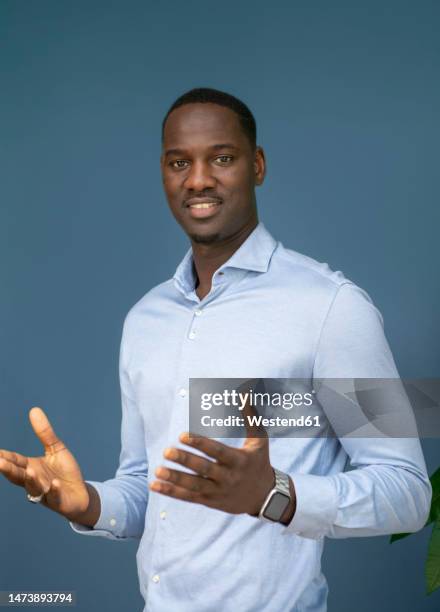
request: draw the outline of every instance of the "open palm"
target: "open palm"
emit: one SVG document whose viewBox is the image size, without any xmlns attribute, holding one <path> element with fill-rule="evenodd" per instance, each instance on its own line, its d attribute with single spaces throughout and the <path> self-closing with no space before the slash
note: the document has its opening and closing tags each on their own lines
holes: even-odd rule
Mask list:
<svg viewBox="0 0 440 612">
<path fill-rule="evenodd" d="M 72 520 L 73 518 L 86 510 L 89 502 L 89 494 L 78 464 L 73 455 L 55 433 L 47 417 L 41 408 L 35 407 L 29 411 L 29 417 L 33 430 L 43 445 L 45 455 L 37 457 L 28 457 L 15 452 L 0 449 L 0 471 L 11 483 L 25 488 L 28 493 L 34 496 L 45 494 L 40 503 Z"/>
</svg>

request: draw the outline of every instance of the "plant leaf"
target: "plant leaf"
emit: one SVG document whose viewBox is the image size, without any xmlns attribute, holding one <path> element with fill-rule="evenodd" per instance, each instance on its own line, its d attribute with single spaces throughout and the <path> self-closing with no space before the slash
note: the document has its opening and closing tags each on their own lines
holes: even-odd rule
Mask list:
<svg viewBox="0 0 440 612">
<path fill-rule="evenodd" d="M 392 534 L 390 538 L 390 543 L 403 538 L 412 534 L 412 532 L 408 532 L 410 533 L 404 533 Z"/>
<path fill-rule="evenodd" d="M 435 590 L 440 587 L 440 522 L 438 519 L 434 525 L 429 543 L 428 554 L 425 567 L 425 571 L 427 594 L 431 594 Z"/>
<path fill-rule="evenodd" d="M 431 475 L 430 479 L 432 487 L 432 497 L 431 508 L 429 516 L 426 524 L 436 521 L 440 518 L 440 467 Z"/>
<path fill-rule="evenodd" d="M 427 520 L 425 526 L 429 525 L 433 522 L 440 520 L 440 467 L 430 476 L 430 480 L 432 487 L 432 498 L 430 512 Z M 399 533 L 391 535 L 389 543 L 396 541 L 416 532 L 411 532 L 409 533 Z"/>
</svg>

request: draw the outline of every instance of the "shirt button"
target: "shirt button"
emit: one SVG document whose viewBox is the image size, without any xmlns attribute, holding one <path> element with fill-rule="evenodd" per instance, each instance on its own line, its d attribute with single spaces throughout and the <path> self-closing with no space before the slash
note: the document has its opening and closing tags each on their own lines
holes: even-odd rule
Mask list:
<svg viewBox="0 0 440 612">
<path fill-rule="evenodd" d="M 116 521 L 113 517 L 111 520 L 110 518 L 110 524 L 113 528 L 116 524 Z"/>
<path fill-rule="evenodd" d="M 191 340 L 195 339 L 196 335 L 194 331 L 193 331 L 189 333 L 189 339 L 193 339 Z"/>
<path fill-rule="evenodd" d="M 160 580 L 160 579 L 159 575 L 155 574 L 152 578 L 152 580 L 154 583 L 158 583 Z"/>
<path fill-rule="evenodd" d="M 162 520 L 166 518 L 166 513 L 165 511 L 161 511 L 160 513 L 160 517 Z"/>
<path fill-rule="evenodd" d="M 179 394 L 182 398 L 186 396 L 186 391 L 183 387 L 181 390 L 180 388 Z"/>
<path fill-rule="evenodd" d="M 202 310 L 198 309 L 197 311 L 196 309 L 194 313 L 196 316 L 200 316 L 202 314 Z"/>
</svg>

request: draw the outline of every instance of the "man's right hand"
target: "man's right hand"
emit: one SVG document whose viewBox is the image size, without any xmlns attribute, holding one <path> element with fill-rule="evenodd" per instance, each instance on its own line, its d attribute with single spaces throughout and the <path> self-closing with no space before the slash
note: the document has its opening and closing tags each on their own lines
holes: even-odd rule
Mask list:
<svg viewBox="0 0 440 612">
<path fill-rule="evenodd" d="M 6 450 L 0 450 L 0 471 L 9 481 L 18 486 L 25 488 L 28 493 L 35 496 L 45 493 L 40 503 L 68 519 L 92 526 L 97 522 L 100 510 L 99 498 L 95 489 L 84 481 L 78 464 L 73 455 L 55 433 L 47 417 L 41 408 L 35 407 L 29 411 L 29 418 L 34 431 L 44 448 L 44 456 L 36 457 L 28 457 Z"/>
</svg>

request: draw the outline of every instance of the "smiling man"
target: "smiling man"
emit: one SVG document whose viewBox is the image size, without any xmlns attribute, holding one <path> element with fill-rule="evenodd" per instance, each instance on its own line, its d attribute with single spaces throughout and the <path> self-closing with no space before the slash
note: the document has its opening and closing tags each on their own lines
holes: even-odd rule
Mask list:
<svg viewBox="0 0 440 612">
<path fill-rule="evenodd" d="M 325 537 L 344 538 L 421 530 L 429 513 L 431 489 L 418 439 L 344 438 L 329 437 L 270 438 L 249 429 L 245 441 L 188 437 L 188 387 L 190 378 L 300 378 L 312 381 L 328 378 L 398 378 L 396 367 L 384 334 L 381 316 L 366 293 L 340 273 L 277 242 L 258 220 L 255 189 L 265 178 L 264 150 L 256 144 L 256 124 L 248 107 L 230 94 L 211 89 L 194 89 L 178 98 L 163 121 L 161 168 L 166 197 L 175 218 L 192 244 L 172 278 L 149 291 L 129 312 L 124 323 L 120 354 L 122 419 L 120 464 L 114 478 L 103 482 L 85 481 L 74 457 L 56 435 L 41 408 L 30 410 L 31 424 L 45 448 L 45 456 L 32 458 L 1 450 L 0 470 L 12 483 L 26 487 L 28 498 L 64 515 L 78 533 L 115 539 L 140 538 L 137 560 L 140 585 L 147 612 L 325 611 L 328 590 L 320 562 Z M 344 473 L 347 459 L 355 469 Z"/>
</svg>

